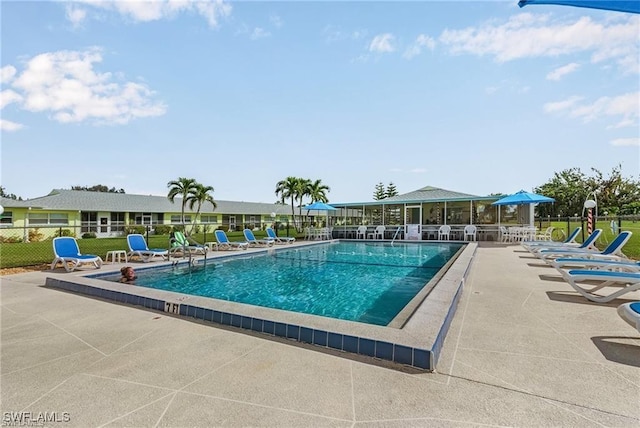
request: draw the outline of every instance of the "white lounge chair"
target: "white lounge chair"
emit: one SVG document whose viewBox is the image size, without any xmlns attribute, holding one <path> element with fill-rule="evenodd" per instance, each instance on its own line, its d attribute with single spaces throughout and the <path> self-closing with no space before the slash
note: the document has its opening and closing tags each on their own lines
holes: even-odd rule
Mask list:
<svg viewBox="0 0 640 428">
<path fill-rule="evenodd" d="M 373 232 L 368 233 L 368 238 L 373 239 L 384 239 L 384 233 L 386 229 L 386 227 L 381 225 L 377 226 Z"/>
<path fill-rule="evenodd" d="M 83 264 L 93 264 L 97 270 L 102 266 L 103 261 L 99 256 L 93 255 L 81 254 L 76 239 L 72 237 L 57 237 L 53 239 L 53 245 L 54 259 L 51 265 L 51 270 L 55 269 L 58 263 L 61 263 L 67 272 L 71 272 Z"/>
<path fill-rule="evenodd" d="M 636 302 L 631 302 L 620 305 L 617 309 L 617 313 L 618 313 L 620 317 L 640 332 L 640 301 Z"/>
<path fill-rule="evenodd" d="M 600 303 L 608 302 L 625 294 L 633 291 L 640 290 L 640 272 L 616 272 L 600 270 L 571 270 L 569 271 L 561 271 L 564 278 L 576 291 L 589 300 Z M 612 285 L 617 290 L 604 295 L 594 293 Z M 591 283 L 597 283 L 589 288 L 586 288 L 589 284 L 578 285 L 587 281 Z"/>
<path fill-rule="evenodd" d="M 167 258 L 168 250 L 159 248 L 149 249 L 143 235 L 139 234 L 129 234 L 127 237 L 127 242 L 129 249 L 127 256 L 128 258 L 137 257 L 143 262 L 148 262 L 153 260 L 157 256 L 161 257 L 163 260 Z"/>
<path fill-rule="evenodd" d="M 356 239 L 366 239 L 367 227 L 363 225 L 357 228 L 356 235 Z"/>
<path fill-rule="evenodd" d="M 297 239 L 294 237 L 281 237 L 277 236 L 273 228 L 267 227 L 266 231 L 268 238 L 272 239 L 278 244 L 292 244 Z"/>
</svg>

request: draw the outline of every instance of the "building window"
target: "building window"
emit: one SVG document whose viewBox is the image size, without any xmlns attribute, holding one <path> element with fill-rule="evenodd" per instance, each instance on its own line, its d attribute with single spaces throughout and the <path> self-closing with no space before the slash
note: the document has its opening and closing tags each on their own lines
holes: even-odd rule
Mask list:
<svg viewBox="0 0 640 428">
<path fill-rule="evenodd" d="M 10 211 L 4 211 L 0 217 L 0 226 L 11 226 L 13 222 L 12 221 L 12 212 Z"/>
<path fill-rule="evenodd" d="M 113 232 L 124 232 L 125 218 L 125 213 L 119 212 L 111 212 L 110 216 L 110 220 L 111 224 L 110 224 L 112 233 Z"/>
<path fill-rule="evenodd" d="M 44 213 L 29 213 L 28 218 L 29 225 L 68 225 L 68 214 L 62 214 L 50 213 L 52 214 Z"/>
<path fill-rule="evenodd" d="M 171 215 L 171 223 L 180 224 L 182 224 L 181 216 L 179 215 Z M 191 221 L 191 216 L 189 215 L 185 215 L 184 218 L 184 222 L 186 223 L 190 223 Z"/>
<path fill-rule="evenodd" d="M 218 217 L 214 215 L 201 215 L 201 223 L 218 223 Z"/>
</svg>

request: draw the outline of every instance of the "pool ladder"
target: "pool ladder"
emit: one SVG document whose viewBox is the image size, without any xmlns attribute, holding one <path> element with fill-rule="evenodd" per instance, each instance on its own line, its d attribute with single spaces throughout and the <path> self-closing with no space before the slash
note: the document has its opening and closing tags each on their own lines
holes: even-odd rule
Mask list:
<svg viewBox="0 0 640 428">
<path fill-rule="evenodd" d="M 399 226 L 396 231 L 392 239 L 391 244 L 392 246 L 393 244 L 401 230 L 403 229 L 403 226 Z"/>
</svg>

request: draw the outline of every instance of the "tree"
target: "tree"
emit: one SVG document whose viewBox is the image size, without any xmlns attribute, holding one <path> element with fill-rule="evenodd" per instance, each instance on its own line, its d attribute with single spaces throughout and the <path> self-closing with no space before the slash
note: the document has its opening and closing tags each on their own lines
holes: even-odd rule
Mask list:
<svg viewBox="0 0 640 428">
<path fill-rule="evenodd" d="M 380 182 L 375 185 L 375 187 L 373 196 L 373 200 L 381 200 L 387 197 L 386 194 L 384 186 L 382 182 Z"/>
<path fill-rule="evenodd" d="M 196 221 L 200 213 L 201 208 L 203 203 L 209 202 L 213 205 L 214 211 L 217 207 L 217 204 L 210 193 L 214 193 L 214 188 L 211 186 L 206 186 L 200 183 L 196 183 L 193 189 L 187 197 L 188 204 L 190 209 L 193 210 L 194 205 L 197 205 L 196 213 L 194 218 L 191 230 L 192 233 L 195 227 Z"/>
<path fill-rule="evenodd" d="M 104 185 L 95 185 L 90 187 L 86 186 L 72 186 L 70 190 L 90 191 L 94 192 L 115 193 L 120 193 L 124 194 L 125 193 L 124 189 L 120 189 L 116 190 L 114 187 L 110 188 Z"/>
<path fill-rule="evenodd" d="M 169 186 L 168 199 L 173 203 L 176 196 L 181 196 L 182 200 L 181 211 L 181 222 L 184 229 L 185 225 L 185 207 L 188 201 L 190 195 L 191 195 L 195 192 L 197 184 L 196 180 L 188 178 L 180 177 L 176 180 L 168 181 L 167 188 Z"/>
<path fill-rule="evenodd" d="M 614 167 L 608 177 L 597 169 L 592 168 L 593 176 L 587 176 L 578 168 L 571 168 L 555 173 L 553 178 L 548 182 L 537 188 L 533 191 L 555 199 L 555 204 L 542 204 L 537 207 L 538 216 L 554 216 L 558 215 L 563 217 L 572 216 L 576 214 L 581 215 L 586 200 L 596 198 L 598 206 L 598 212 L 602 213 L 606 211 L 612 214 L 621 214 L 631 207 L 636 202 L 640 200 L 640 181 L 622 177 L 621 165 Z"/>
<path fill-rule="evenodd" d="M 311 199 L 311 203 L 317 202 L 321 202 L 326 203 L 328 202 L 327 192 L 330 192 L 330 187 L 321 183 L 323 182 L 319 179 L 310 183 L 309 190 L 309 195 Z"/>
<path fill-rule="evenodd" d="M 6 192 L 5 188 L 2 186 L 0 186 L 0 197 L 2 197 L 15 200 L 22 200 L 22 198 L 21 197 L 17 197 L 15 194 L 11 193 L 10 194 Z"/>
<path fill-rule="evenodd" d="M 299 211 L 298 209 L 299 218 L 302 219 L 302 212 L 303 198 L 310 195 L 311 189 L 311 180 L 307 179 L 297 178 L 295 189 L 295 193 L 298 203 Z"/>
<path fill-rule="evenodd" d="M 391 197 L 399 195 L 398 194 L 398 192 L 394 183 L 392 182 L 390 182 L 387 186 L 385 193 L 385 197 L 387 198 Z"/>
<path fill-rule="evenodd" d="M 279 197 L 282 203 L 284 204 L 285 199 L 290 199 L 294 228 L 299 229 L 296 223 L 295 214 L 295 204 L 297 183 L 299 179 L 292 176 L 290 176 L 285 179 L 280 181 L 276 185 L 275 194 Z"/>
</svg>

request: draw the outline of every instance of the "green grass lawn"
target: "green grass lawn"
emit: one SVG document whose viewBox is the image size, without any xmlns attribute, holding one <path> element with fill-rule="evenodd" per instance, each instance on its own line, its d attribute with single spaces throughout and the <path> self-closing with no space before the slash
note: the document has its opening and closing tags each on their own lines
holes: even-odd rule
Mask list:
<svg viewBox="0 0 640 428">
<path fill-rule="evenodd" d="M 19 267 L 31 266 L 51 263 L 53 259 L 52 242 L 48 241 L 25 243 L 12 243 L 0 244 L 0 268 Z M 96 254 L 104 258 L 109 250 L 128 249 L 125 236 L 117 238 L 83 239 L 77 239 L 82 254 Z M 627 230 L 634 233 L 624 248 L 623 251 L 629 258 L 640 259 L 640 222 L 629 222 L 622 223 L 622 230 Z M 597 227 L 604 230 L 598 242 L 598 248 L 603 249 L 615 238 L 608 222 L 598 222 Z M 148 242 L 149 248 L 169 248 L 169 235 L 150 235 Z M 542 222 L 542 231 L 550 225 L 563 230 L 566 235 L 577 226 L 581 226 L 580 222 L 571 222 L 568 226 L 566 222 Z M 196 234 L 192 237 L 198 242 L 215 241 L 212 232 L 206 235 Z M 227 234 L 230 240 L 244 241 L 244 237 L 241 231 Z M 258 239 L 265 237 L 265 231 L 258 231 L 254 233 Z M 292 228 L 289 235 L 296 237 L 296 233 Z M 578 241 L 582 242 L 582 236 L 578 236 Z"/>
<path fill-rule="evenodd" d="M 0 244 L 0 268 L 21 267 L 45 264 L 53 261 L 52 239 L 40 242 L 20 243 L 6 243 Z M 126 236 L 116 238 L 84 239 L 77 239 L 78 245 L 82 254 L 96 254 L 105 259 L 107 252 L 113 250 L 128 250 Z M 148 241 L 148 248 L 169 248 L 169 235 L 150 235 Z M 214 233 L 208 233 L 206 237 L 202 234 L 194 234 L 193 239 L 198 242 L 215 241 Z M 244 234 L 240 231 L 226 234 L 231 241 L 244 241 Z M 266 237 L 265 231 L 255 231 L 255 235 L 258 239 Z M 290 230 L 290 236 L 296 236 L 295 230 Z"/>
</svg>

